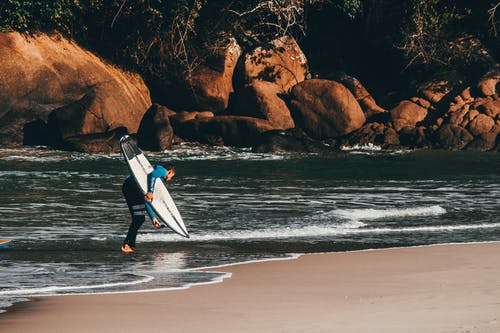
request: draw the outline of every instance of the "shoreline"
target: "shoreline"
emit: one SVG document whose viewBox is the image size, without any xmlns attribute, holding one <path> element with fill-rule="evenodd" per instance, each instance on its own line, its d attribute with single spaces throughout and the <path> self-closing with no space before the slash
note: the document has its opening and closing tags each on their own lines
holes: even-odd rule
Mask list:
<svg viewBox="0 0 500 333">
<path fill-rule="evenodd" d="M 224 273 L 219 277 L 209 281 L 203 282 L 188 283 L 180 286 L 150 289 L 143 289 L 123 291 L 110 291 L 82 293 L 54 294 L 48 294 L 28 296 L 18 296 L 29 300 L 17 302 L 3 310 L 7 312 L 18 304 L 23 304 L 28 303 L 33 299 L 37 299 L 49 297 L 81 296 L 102 295 L 132 294 L 143 293 L 165 292 L 182 290 L 186 290 L 194 287 L 222 283 L 227 279 L 231 278 L 232 274 L 221 270 L 225 268 L 230 268 L 233 266 L 248 265 L 278 261 L 296 260 L 302 256 L 315 255 L 341 254 L 391 250 L 419 248 L 424 248 L 438 246 L 463 245 L 500 244 L 500 241 L 487 241 L 483 242 L 457 242 L 433 244 L 380 248 L 373 248 L 354 250 L 327 252 L 297 253 L 288 253 L 289 257 L 281 257 L 262 259 L 258 259 L 233 263 L 186 269 L 186 271 L 200 271 Z M 1 314 L 6 312 L 0 312 Z"/>
<path fill-rule="evenodd" d="M 481 242 L 363 250 L 301 255 L 296 259 L 282 259 L 230 265 L 206 270 L 225 272 L 232 275 L 218 283 L 214 282 L 177 290 L 112 294 L 68 295 L 61 297 L 36 297 L 7 309 L 6 313 L 0 314 L 0 328 L 14 332 L 36 330 L 40 332 L 66 331 L 70 324 L 72 332 L 105 332 L 134 329 L 144 332 L 160 331 L 162 327 L 185 332 L 211 331 L 228 332 L 284 331 L 291 332 L 325 332 L 338 330 L 344 332 L 371 332 L 375 331 L 394 332 L 458 332 L 467 331 L 500 332 L 500 262 L 500 242 Z"/>
</svg>

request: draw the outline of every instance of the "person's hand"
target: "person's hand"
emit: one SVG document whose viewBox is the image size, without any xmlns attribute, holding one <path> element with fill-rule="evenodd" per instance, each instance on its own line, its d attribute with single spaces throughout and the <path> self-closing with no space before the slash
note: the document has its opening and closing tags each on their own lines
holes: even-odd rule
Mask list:
<svg viewBox="0 0 500 333">
<path fill-rule="evenodd" d="M 154 228 L 159 229 L 161 228 L 161 224 L 159 220 L 156 217 L 152 219 L 152 223 L 154 227 Z"/>
<path fill-rule="evenodd" d="M 144 200 L 147 202 L 151 203 L 153 200 L 153 193 L 151 192 L 147 192 L 145 196 L 144 195 Z"/>
</svg>

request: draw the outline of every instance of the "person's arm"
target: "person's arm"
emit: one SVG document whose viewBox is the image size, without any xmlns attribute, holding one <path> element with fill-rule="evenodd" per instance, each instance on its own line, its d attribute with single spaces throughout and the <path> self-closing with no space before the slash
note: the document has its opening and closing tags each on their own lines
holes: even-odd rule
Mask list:
<svg viewBox="0 0 500 333">
<path fill-rule="evenodd" d="M 150 203 L 146 201 L 144 204 L 145 204 L 145 208 L 147 213 L 151 220 L 152 220 L 156 218 L 156 216 L 152 208 Z"/>
<path fill-rule="evenodd" d="M 148 191 L 145 196 L 145 201 L 150 202 L 153 200 L 153 195 L 155 183 L 157 178 L 165 178 L 167 172 L 166 169 L 160 166 L 154 166 L 154 170 L 150 173 L 148 174 L 147 179 L 147 183 Z"/>
<path fill-rule="evenodd" d="M 152 222 L 153 226 L 157 229 L 161 228 L 161 224 L 159 220 L 157 219 L 155 214 L 149 202 L 145 201 L 145 207 L 146 211 Z"/>
</svg>

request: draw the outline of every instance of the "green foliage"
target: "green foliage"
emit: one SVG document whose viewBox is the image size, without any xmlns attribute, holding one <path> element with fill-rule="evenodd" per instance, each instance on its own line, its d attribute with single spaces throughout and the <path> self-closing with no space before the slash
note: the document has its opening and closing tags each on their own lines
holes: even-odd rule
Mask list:
<svg viewBox="0 0 500 333">
<path fill-rule="evenodd" d="M 460 64 L 468 64 L 472 58 L 469 51 L 472 44 L 466 41 L 477 37 L 477 31 L 472 30 L 467 21 L 477 7 L 467 5 L 460 5 L 460 2 L 448 0 L 411 0 L 405 16 L 406 20 L 402 28 L 401 41 L 399 45 L 408 62 L 406 67 L 414 67 L 425 66 L 429 69 L 456 66 Z"/>
<path fill-rule="evenodd" d="M 327 31 L 351 38 L 354 45 L 363 37 L 367 48 L 374 49 L 381 45 L 397 46 L 406 60 L 407 68 L 449 66 L 469 62 L 471 45 L 480 45 L 474 38 L 485 40 L 492 26 L 496 27 L 494 10 L 489 22 L 488 11 L 492 5 L 487 1 L 449 0 L 211 0 L 0 0 L 0 31 L 43 32 L 57 30 L 116 63 L 139 71 L 147 76 L 164 77 L 166 73 L 189 74 L 212 53 L 216 52 L 227 45 L 229 38 L 235 38 L 243 50 L 250 50 L 280 36 L 287 35 L 302 37 L 307 31 L 307 12 L 311 10 L 333 9 L 337 19 L 334 23 L 326 20 L 319 29 L 329 24 L 336 28 Z M 492 44 L 500 45 L 497 39 L 490 39 Z"/>
<path fill-rule="evenodd" d="M 14 30 L 26 32 L 40 30 L 52 30 L 56 29 L 64 33 L 69 33 L 71 29 L 71 24 L 73 17 L 73 8 L 76 2 L 72 0 L 37 0 L 33 1 L 27 0 L 2 0 L 0 4 L 0 30 L 5 31 Z"/>
</svg>

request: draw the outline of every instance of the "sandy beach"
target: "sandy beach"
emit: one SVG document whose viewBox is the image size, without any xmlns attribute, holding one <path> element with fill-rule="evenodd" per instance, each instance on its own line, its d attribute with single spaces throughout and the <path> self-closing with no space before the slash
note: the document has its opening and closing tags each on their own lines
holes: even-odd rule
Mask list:
<svg viewBox="0 0 500 333">
<path fill-rule="evenodd" d="M 233 274 L 221 283 L 197 286 L 184 290 L 125 294 L 46 297 L 38 298 L 0 315 L 0 332 L 267 332 L 500 332 L 500 243 L 479 244 L 449 245 L 339 253 L 304 255 L 295 260 L 273 261 L 238 265 L 216 269 Z"/>
</svg>

